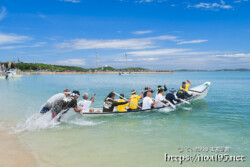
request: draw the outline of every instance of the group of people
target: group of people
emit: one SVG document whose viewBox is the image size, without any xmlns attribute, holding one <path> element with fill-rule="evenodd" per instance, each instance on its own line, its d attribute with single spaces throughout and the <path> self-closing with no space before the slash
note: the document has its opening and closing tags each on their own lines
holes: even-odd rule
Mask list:
<svg viewBox="0 0 250 167">
<path fill-rule="evenodd" d="M 136 90 L 131 90 L 131 97 L 127 98 L 124 97 L 124 94 L 118 94 L 112 91 L 104 100 L 104 103 L 102 112 L 113 112 L 114 109 L 117 105 L 117 112 L 125 112 L 128 110 L 139 110 L 137 109 L 145 110 L 162 107 L 168 105 L 175 105 L 185 99 L 189 98 L 194 94 L 189 94 L 188 92 L 191 82 L 187 79 L 188 85 L 186 82 L 182 82 L 181 88 L 177 91 L 172 87 L 169 94 L 168 92 L 164 98 L 164 94 L 168 91 L 165 83 L 163 87 L 160 85 L 158 86 L 155 99 L 151 97 L 154 91 L 151 87 L 145 87 L 145 90 L 140 92 L 140 96 L 136 94 Z M 73 108 L 75 112 L 79 113 L 82 112 L 101 112 L 100 110 L 95 110 L 92 108 L 90 108 L 91 104 L 95 101 L 94 95 L 89 99 L 89 94 L 84 92 L 82 96 L 83 100 L 77 102 L 77 100 L 80 95 L 79 91 L 75 90 L 71 92 L 69 89 L 65 89 L 63 93 L 59 93 L 49 98 L 39 113 L 44 114 L 51 110 L 52 118 L 59 120 L 63 114 L 67 113 L 70 108 Z M 118 95 L 120 99 L 115 101 L 115 95 Z M 142 102 L 139 101 L 142 99 Z"/>
</svg>

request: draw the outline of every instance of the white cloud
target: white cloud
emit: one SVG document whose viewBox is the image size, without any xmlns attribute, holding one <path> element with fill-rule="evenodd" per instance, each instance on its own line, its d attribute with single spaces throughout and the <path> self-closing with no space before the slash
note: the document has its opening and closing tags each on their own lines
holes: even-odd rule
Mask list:
<svg viewBox="0 0 250 167">
<path fill-rule="evenodd" d="M 43 14 L 39 13 L 38 16 L 41 18 L 46 18 L 47 16 Z"/>
<path fill-rule="evenodd" d="M 151 57 L 153 58 L 147 58 L 133 59 L 127 59 L 128 62 L 132 62 L 139 61 L 139 62 L 146 61 L 154 61 L 159 60 L 159 58 L 155 58 Z M 126 62 L 126 60 L 124 59 L 116 59 L 113 61 L 118 62 Z"/>
<path fill-rule="evenodd" d="M 146 30 L 144 31 L 135 31 L 131 33 L 136 34 L 138 35 L 152 33 L 154 31 L 150 30 Z"/>
<path fill-rule="evenodd" d="M 43 42 L 40 42 L 32 45 L 20 45 L 8 46 L 4 46 L 0 47 L 0 50 L 7 50 L 11 49 L 26 48 L 35 48 L 43 46 L 48 43 Z"/>
<path fill-rule="evenodd" d="M 139 0 L 134 2 L 141 3 L 149 3 L 155 1 L 153 0 Z"/>
<path fill-rule="evenodd" d="M 22 43 L 26 41 L 31 39 L 30 37 L 26 36 L 20 36 L 13 34 L 1 34 L 0 32 L 0 44 L 4 44 L 15 43 Z"/>
<path fill-rule="evenodd" d="M 57 61 L 57 64 L 70 66 L 71 65 L 82 66 L 86 64 L 84 59 L 67 59 L 69 60 L 65 60 Z"/>
<path fill-rule="evenodd" d="M 116 59 L 113 61 L 122 62 L 126 62 L 126 60 L 124 59 Z M 127 61 L 134 61 L 134 59 L 127 59 Z"/>
<path fill-rule="evenodd" d="M 80 0 L 61 0 L 65 2 L 80 3 L 82 1 Z"/>
<path fill-rule="evenodd" d="M 194 5 L 188 5 L 188 7 L 201 8 L 214 10 L 223 9 L 230 9 L 233 7 L 230 5 L 226 5 L 224 1 L 222 0 L 219 2 L 221 3 L 202 3 L 202 2 L 198 4 Z"/>
<path fill-rule="evenodd" d="M 171 49 L 166 49 L 150 50 L 137 51 L 127 52 L 130 56 L 178 56 L 185 55 L 189 56 L 192 55 L 206 55 L 217 54 L 221 52 L 202 52 L 194 51 L 191 49 L 184 49 L 175 48 Z"/>
<path fill-rule="evenodd" d="M 232 1 L 235 3 L 248 2 L 248 0 L 235 0 L 237 1 Z"/>
<path fill-rule="evenodd" d="M 193 40 L 189 41 L 182 41 L 177 44 L 188 44 L 201 43 L 209 41 L 207 40 Z"/>
<path fill-rule="evenodd" d="M 180 54 L 184 52 L 191 50 L 189 49 L 160 49 L 158 50 L 152 50 L 138 51 L 128 52 L 129 55 L 134 56 L 156 56 L 169 55 L 173 55 Z"/>
<path fill-rule="evenodd" d="M 145 61 L 155 61 L 160 59 L 158 58 L 145 58 L 141 60 Z"/>
<path fill-rule="evenodd" d="M 7 13 L 7 11 L 5 7 L 1 7 L 0 16 L 0 20 L 3 20 L 5 17 Z"/>
<path fill-rule="evenodd" d="M 155 2 L 159 3 L 167 1 L 168 0 L 135 0 L 135 3 L 148 3 Z M 123 1 L 125 0 L 120 0 Z"/>
<path fill-rule="evenodd" d="M 141 38 L 123 39 L 116 39 L 102 40 L 96 39 L 92 40 L 86 39 L 76 39 L 57 44 L 57 48 L 62 49 L 71 49 L 75 50 L 92 49 L 96 49 L 94 48 L 101 49 L 139 49 L 154 48 L 158 47 L 157 44 L 160 41 L 168 40 L 172 41 L 176 41 L 176 37 L 174 36 L 170 36 L 164 35 L 166 36 L 161 36 L 145 38 Z"/>
<path fill-rule="evenodd" d="M 213 57 L 220 57 L 235 58 L 245 58 L 250 57 L 250 53 L 238 53 L 234 54 L 227 54 L 217 55 L 213 55 Z"/>
</svg>

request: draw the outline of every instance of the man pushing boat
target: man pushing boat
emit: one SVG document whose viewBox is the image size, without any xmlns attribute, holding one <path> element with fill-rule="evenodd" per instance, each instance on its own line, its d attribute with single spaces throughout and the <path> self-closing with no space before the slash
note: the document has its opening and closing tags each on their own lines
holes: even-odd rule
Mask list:
<svg viewBox="0 0 250 167">
<path fill-rule="evenodd" d="M 63 99 L 71 94 L 70 90 L 69 89 L 65 89 L 64 92 L 65 93 L 59 93 L 49 98 L 45 104 L 40 112 L 41 114 L 45 114 L 46 112 L 50 111 L 54 104 Z"/>
<path fill-rule="evenodd" d="M 75 112 L 80 112 L 80 111 L 77 106 L 77 100 L 80 95 L 79 91 L 74 90 L 71 95 L 64 98 L 65 99 L 60 100 L 57 102 L 55 104 L 51 110 L 52 112 L 52 118 L 57 119 L 55 120 L 60 121 L 62 115 L 66 113 L 67 113 L 70 108 L 73 108 Z"/>
</svg>

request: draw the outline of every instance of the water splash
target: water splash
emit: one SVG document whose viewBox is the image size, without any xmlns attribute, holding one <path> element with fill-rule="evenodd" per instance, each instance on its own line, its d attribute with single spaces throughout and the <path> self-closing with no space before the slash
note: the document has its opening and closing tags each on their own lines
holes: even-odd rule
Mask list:
<svg viewBox="0 0 250 167">
<path fill-rule="evenodd" d="M 25 122 L 19 123 L 17 125 L 14 129 L 14 132 L 19 133 L 19 132 L 28 131 L 43 130 L 41 129 L 53 128 L 60 124 L 60 122 L 56 121 L 51 118 L 51 113 L 49 112 L 43 115 L 39 113 L 38 114 L 34 114 L 30 116 L 28 116 Z"/>
<path fill-rule="evenodd" d="M 80 118 L 77 118 L 73 120 L 66 121 L 64 122 L 76 125 L 85 126 L 91 126 L 100 124 L 103 122 L 98 122 L 88 121 L 84 119 Z"/>
<path fill-rule="evenodd" d="M 62 117 L 59 123 L 57 120 L 58 119 L 52 119 L 51 114 L 51 112 L 46 112 L 48 113 L 41 115 L 43 114 L 38 113 L 27 117 L 27 119 L 23 122 L 19 123 L 13 128 L 14 132 L 14 133 L 18 133 L 26 131 L 39 131 L 39 130 L 55 128 L 59 127 L 60 123 L 62 122 L 62 123 L 78 125 L 83 126 L 92 126 L 97 125 L 103 122 L 98 121 L 100 122 L 89 121 L 82 117 L 79 118 L 79 115 L 76 115 L 72 117 Z"/>
<path fill-rule="evenodd" d="M 174 111 L 174 109 L 166 107 L 167 108 L 162 108 L 157 111 L 161 112 L 166 113 Z"/>
</svg>

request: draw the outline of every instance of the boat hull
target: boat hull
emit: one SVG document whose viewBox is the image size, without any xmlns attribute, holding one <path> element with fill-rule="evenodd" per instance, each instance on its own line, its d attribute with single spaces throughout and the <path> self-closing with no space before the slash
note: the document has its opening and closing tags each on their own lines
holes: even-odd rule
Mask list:
<svg viewBox="0 0 250 167">
<path fill-rule="evenodd" d="M 118 114 L 122 115 L 123 114 L 135 113 L 140 112 L 144 112 L 153 111 L 161 109 L 169 109 L 170 111 L 174 109 L 170 106 L 163 107 L 155 108 L 154 109 L 142 110 L 129 110 L 126 112 L 120 112 L 116 111 L 112 112 L 82 112 L 81 115 L 89 117 L 98 116 L 110 116 Z M 197 100 L 202 99 L 207 95 L 209 88 L 211 84 L 210 82 L 206 82 L 203 84 L 190 89 L 189 92 L 189 93 L 193 93 L 193 96 L 186 101 L 190 101 L 189 102 Z M 176 105 L 178 106 L 177 107 L 181 106 L 184 103 L 180 103 Z"/>
</svg>

